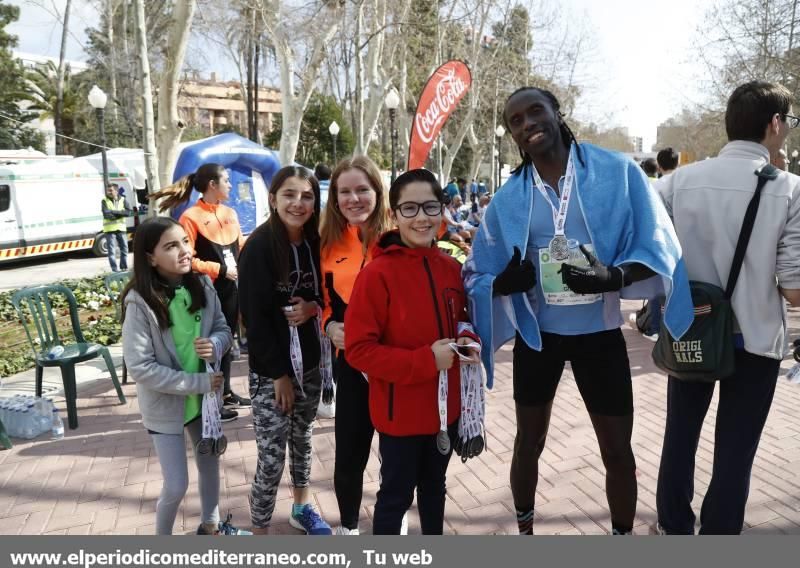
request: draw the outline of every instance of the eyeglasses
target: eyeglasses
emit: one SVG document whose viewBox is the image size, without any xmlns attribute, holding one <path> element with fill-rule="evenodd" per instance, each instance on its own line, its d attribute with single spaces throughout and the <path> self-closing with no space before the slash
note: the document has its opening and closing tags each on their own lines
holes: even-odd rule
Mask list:
<svg viewBox="0 0 800 568">
<path fill-rule="evenodd" d="M 442 204 L 438 201 L 428 201 L 423 203 L 411 202 L 405 202 L 397 206 L 396 209 L 402 217 L 409 218 L 414 218 L 419 214 L 420 208 L 427 216 L 437 216 L 441 214 L 442 210 Z"/>
<path fill-rule="evenodd" d="M 784 114 L 783 116 L 789 128 L 792 129 L 797 128 L 800 123 L 800 117 L 792 116 L 794 115 Z"/>
</svg>

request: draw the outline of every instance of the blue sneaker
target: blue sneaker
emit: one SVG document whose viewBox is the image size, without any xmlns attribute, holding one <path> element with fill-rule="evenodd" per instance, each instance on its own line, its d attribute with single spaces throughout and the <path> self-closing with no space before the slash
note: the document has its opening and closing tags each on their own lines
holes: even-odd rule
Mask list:
<svg viewBox="0 0 800 568">
<path fill-rule="evenodd" d="M 229 513 L 225 521 L 219 524 L 219 532 L 221 535 L 232 536 L 250 536 L 254 534 L 250 531 L 245 530 L 237 528 L 231 524 L 232 514 Z"/>
<path fill-rule="evenodd" d="M 289 518 L 290 525 L 295 528 L 304 532 L 309 535 L 332 535 L 331 527 L 321 517 L 310 504 L 305 504 L 300 513 L 296 515 L 292 512 Z"/>
</svg>

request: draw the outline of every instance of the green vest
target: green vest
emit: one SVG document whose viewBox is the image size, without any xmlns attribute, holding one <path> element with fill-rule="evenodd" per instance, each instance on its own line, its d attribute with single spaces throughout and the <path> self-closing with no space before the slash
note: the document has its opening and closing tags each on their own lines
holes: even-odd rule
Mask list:
<svg viewBox="0 0 800 568">
<path fill-rule="evenodd" d="M 127 231 L 125 218 L 106 219 L 104 216 L 103 223 L 103 232 L 114 232 L 118 231 L 123 232 Z M 103 200 L 108 210 L 115 211 L 125 211 L 125 202 L 123 197 L 119 197 L 116 203 L 107 197 Z"/>
<path fill-rule="evenodd" d="M 182 286 L 176 289 L 174 298 L 170 302 L 168 306 L 171 324 L 170 330 L 176 347 L 177 355 L 183 371 L 190 373 L 202 372 L 204 366 L 194 350 L 194 341 L 200 334 L 202 315 L 200 310 L 193 313 L 188 311 L 191 304 L 191 295 L 185 287 Z M 201 414 L 202 402 L 202 394 L 190 394 L 185 397 L 184 424 L 189 422 Z"/>
</svg>

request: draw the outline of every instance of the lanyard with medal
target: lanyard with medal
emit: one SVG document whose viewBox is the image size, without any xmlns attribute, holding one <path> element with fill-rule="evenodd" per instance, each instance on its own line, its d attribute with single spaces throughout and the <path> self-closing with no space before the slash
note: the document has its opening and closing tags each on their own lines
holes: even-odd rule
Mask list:
<svg viewBox="0 0 800 568">
<path fill-rule="evenodd" d="M 322 380 L 322 397 L 328 404 L 333 398 L 332 354 L 329 339 L 323 335 L 318 324 L 317 333 L 321 349 L 320 373 Z M 305 396 L 303 385 L 304 370 L 301 346 L 297 326 L 289 325 L 290 339 L 290 359 L 301 393 Z M 298 275 L 289 297 L 294 297 L 302 279 L 299 257 L 296 246 L 292 245 L 292 249 Z M 315 296 L 319 297 L 318 277 L 310 245 L 305 242 L 311 261 L 311 267 L 313 275 Z M 295 306 L 284 306 L 284 311 L 291 312 Z M 321 319 L 321 310 L 317 309 L 317 316 L 319 322 Z"/>
<path fill-rule="evenodd" d="M 217 390 L 213 390 L 204 394 L 202 404 L 202 438 L 197 444 L 196 449 L 197 453 L 203 455 L 212 453 L 217 456 L 223 455 L 227 448 L 227 439 L 222 430 L 220 414 L 221 401 Z M 215 359 L 213 364 L 206 362 L 206 370 L 210 373 L 218 373 L 220 357 L 218 345 L 214 342 Z"/>
<path fill-rule="evenodd" d="M 475 342 L 467 345 L 449 344 L 460 360 L 461 412 L 458 428 L 458 437 L 455 443 L 454 451 L 459 455 L 464 463 L 469 459 L 480 455 L 485 447 L 485 399 L 482 368 L 480 363 L 472 363 L 470 357 L 461 352 L 461 349 L 466 348 L 472 349 L 480 353 L 481 347 L 480 343 Z"/>
<path fill-rule="evenodd" d="M 562 261 L 570 258 L 569 242 L 565 234 L 565 227 L 573 185 L 576 176 L 572 149 L 570 149 L 569 157 L 566 169 L 565 180 L 562 189 L 558 209 L 554 206 L 548 195 L 545 185 L 534 165 L 531 166 L 535 186 L 545 200 L 551 206 L 555 233 L 549 244 L 549 253 L 555 260 Z"/>
</svg>

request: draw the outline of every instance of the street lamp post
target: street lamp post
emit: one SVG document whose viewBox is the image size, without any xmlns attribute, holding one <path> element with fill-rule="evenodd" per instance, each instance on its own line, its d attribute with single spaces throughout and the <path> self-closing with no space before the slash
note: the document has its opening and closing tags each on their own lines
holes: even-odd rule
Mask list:
<svg viewBox="0 0 800 568">
<path fill-rule="evenodd" d="M 95 110 L 98 123 L 101 141 L 101 151 L 103 172 L 104 190 L 104 195 L 106 189 L 109 185 L 108 167 L 106 151 L 106 143 L 104 123 L 104 111 L 107 101 L 107 95 L 96 85 L 94 85 L 87 96 L 90 104 Z"/>
<path fill-rule="evenodd" d="M 332 121 L 328 129 L 332 137 L 333 147 L 333 167 L 335 167 L 338 161 L 337 158 L 337 138 L 340 131 L 340 128 L 336 121 Z"/>
<path fill-rule="evenodd" d="M 505 129 L 502 125 L 498 125 L 495 131 L 495 135 L 496 135 L 498 139 L 497 158 L 498 168 L 497 179 L 497 183 L 496 187 L 499 188 L 502 182 L 501 174 L 502 168 L 502 139 L 505 133 Z"/>
<path fill-rule="evenodd" d="M 397 134 L 395 126 L 396 111 L 400 103 L 399 95 L 393 87 L 387 94 L 385 98 L 385 105 L 389 112 L 390 122 L 391 157 L 391 182 L 394 183 L 396 176 L 396 148 Z"/>
</svg>

